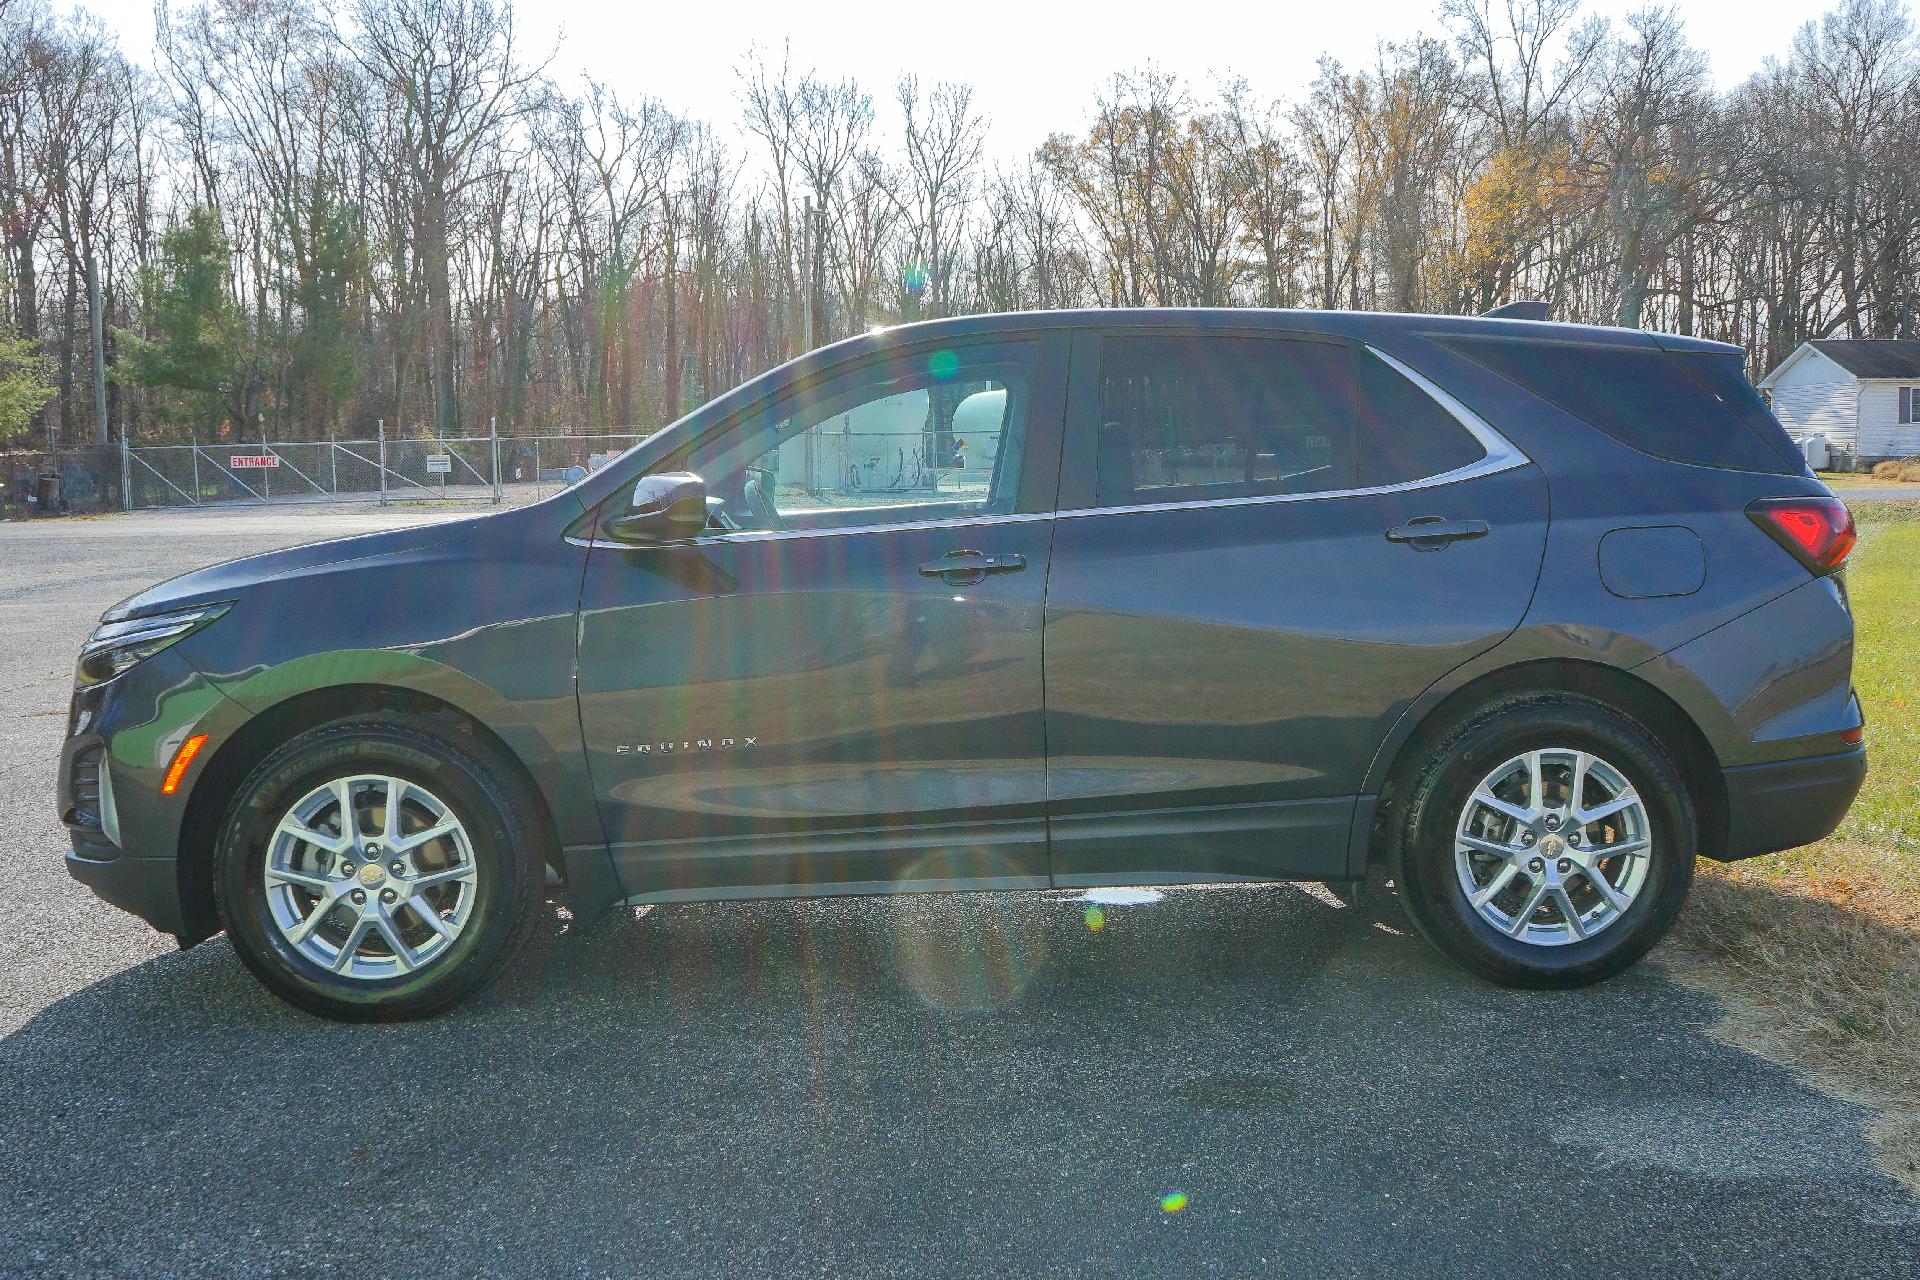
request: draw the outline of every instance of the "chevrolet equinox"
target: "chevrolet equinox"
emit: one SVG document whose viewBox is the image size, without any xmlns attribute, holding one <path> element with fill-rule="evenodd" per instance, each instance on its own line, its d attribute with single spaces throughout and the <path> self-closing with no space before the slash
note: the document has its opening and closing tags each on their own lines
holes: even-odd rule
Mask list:
<svg viewBox="0 0 1920 1280">
<path fill-rule="evenodd" d="M 494 514 L 283 550 L 187 573 L 109 609 L 81 651 L 59 781 L 72 875 L 188 946 L 223 930 L 259 980 L 300 1008 L 346 1020 L 413 1017 L 449 1006 L 497 975 L 533 927 L 553 877 L 580 919 L 616 903 L 1298 879 L 1350 884 L 1381 867 L 1421 935 L 1468 970 L 1500 984 L 1563 988 L 1612 976 L 1649 951 L 1682 909 L 1697 855 L 1735 860 L 1820 839 L 1839 823 L 1866 771 L 1843 565 L 1854 526 L 1745 379 L 1738 348 L 1697 339 L 1515 319 L 1298 312 L 1136 310 L 948 318 L 865 335 L 807 354 L 708 403 L 554 497 Z"/>
</svg>

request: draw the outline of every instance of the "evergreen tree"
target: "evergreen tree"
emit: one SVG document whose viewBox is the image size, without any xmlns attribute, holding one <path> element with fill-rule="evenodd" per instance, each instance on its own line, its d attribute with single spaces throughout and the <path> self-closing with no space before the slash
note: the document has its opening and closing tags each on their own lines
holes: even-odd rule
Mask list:
<svg viewBox="0 0 1920 1280">
<path fill-rule="evenodd" d="M 140 295 L 150 337 L 120 331 L 122 354 L 117 367 L 121 381 L 153 390 L 155 415 L 182 426 L 215 427 L 223 415 L 233 418 L 241 369 L 238 357 L 246 337 L 244 318 L 229 291 L 230 248 L 215 211 L 197 206 L 163 236 L 158 262 L 140 274 Z"/>
<path fill-rule="evenodd" d="M 12 333 L 0 332 L 0 445 L 28 435 L 36 414 L 55 393 L 55 388 L 46 382 L 44 361 L 37 352 L 35 342 Z M 30 440 L 21 439 L 18 443 L 31 444 Z"/>
<path fill-rule="evenodd" d="M 356 321 L 356 282 L 363 280 L 368 269 L 367 245 L 358 211 L 334 197 L 329 184 L 317 194 L 311 225 L 311 253 L 307 267 L 291 281 L 291 296 L 299 317 L 289 338 L 295 421 L 302 421 L 309 435 L 321 436 L 343 416 L 360 384 L 360 353 L 363 336 Z"/>
</svg>

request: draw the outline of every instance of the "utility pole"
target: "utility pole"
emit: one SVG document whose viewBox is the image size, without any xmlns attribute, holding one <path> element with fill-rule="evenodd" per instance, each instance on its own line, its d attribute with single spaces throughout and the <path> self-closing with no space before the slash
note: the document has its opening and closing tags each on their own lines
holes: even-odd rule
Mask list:
<svg viewBox="0 0 1920 1280">
<path fill-rule="evenodd" d="M 800 268 L 803 324 L 801 350 L 803 354 L 814 349 L 814 294 L 812 281 L 814 222 L 811 195 L 803 199 L 803 216 L 801 224 L 801 259 Z M 802 434 L 803 465 L 806 489 L 811 493 L 819 490 L 817 471 L 816 446 L 816 431 L 808 430 Z"/>
<path fill-rule="evenodd" d="M 822 203 L 812 209 L 812 229 L 810 241 L 811 256 L 810 287 L 808 298 L 810 317 L 809 333 L 817 343 L 827 340 L 824 311 L 825 289 L 824 281 L 828 218 L 828 209 L 823 196 Z"/>
<path fill-rule="evenodd" d="M 89 297 L 92 352 L 92 371 L 94 402 L 96 417 L 96 444 L 104 449 L 109 443 L 104 351 L 104 322 L 97 259 L 90 246 L 85 253 L 85 273 Z"/>
<path fill-rule="evenodd" d="M 813 208 L 811 196 L 806 196 L 803 201 L 803 215 L 801 227 L 801 248 L 800 281 L 803 304 L 802 343 L 802 353 L 813 350 L 814 310 L 814 294 L 812 278 L 814 225 Z"/>
<path fill-rule="evenodd" d="M 497 428 L 497 417 L 489 417 L 489 432 L 492 480 L 492 503 L 499 506 L 502 500 L 502 488 L 500 468 L 499 438 Z"/>
</svg>

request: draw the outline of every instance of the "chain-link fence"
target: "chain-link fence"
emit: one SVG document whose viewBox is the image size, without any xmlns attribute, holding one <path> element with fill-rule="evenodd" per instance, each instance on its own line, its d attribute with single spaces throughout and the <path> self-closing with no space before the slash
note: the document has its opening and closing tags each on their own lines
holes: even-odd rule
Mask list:
<svg viewBox="0 0 1920 1280">
<path fill-rule="evenodd" d="M 414 502 L 521 503 L 548 496 L 579 480 L 640 440 L 644 435 L 389 437 L 382 433 L 371 439 L 141 446 L 123 448 L 119 459 L 127 509 L 246 503 L 349 502 L 407 503 Z"/>
<path fill-rule="evenodd" d="M 83 449 L 58 451 L 30 450 L 0 452 L 0 519 L 109 510 L 122 506 L 122 468 L 118 449 Z"/>
</svg>

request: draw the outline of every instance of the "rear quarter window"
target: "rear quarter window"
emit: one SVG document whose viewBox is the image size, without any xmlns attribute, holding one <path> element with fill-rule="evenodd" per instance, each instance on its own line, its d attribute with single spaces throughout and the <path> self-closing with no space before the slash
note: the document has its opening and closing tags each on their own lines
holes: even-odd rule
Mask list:
<svg viewBox="0 0 1920 1280">
<path fill-rule="evenodd" d="M 1487 453 L 1442 406 L 1409 380 L 1368 351 L 1357 352 L 1356 377 L 1357 442 L 1354 484 L 1361 487 L 1385 486 L 1448 473 L 1480 461 Z"/>
<path fill-rule="evenodd" d="M 1442 339 L 1443 344 L 1638 451 L 1669 460 L 1726 469 L 1793 474 L 1804 468 L 1789 439 L 1746 379 L 1737 355 L 1700 352 L 1672 352 L 1653 347 L 1497 338 L 1454 337 Z"/>
</svg>

